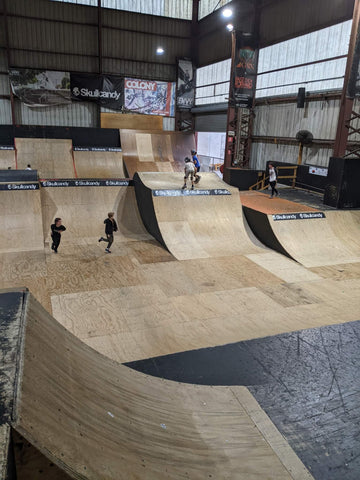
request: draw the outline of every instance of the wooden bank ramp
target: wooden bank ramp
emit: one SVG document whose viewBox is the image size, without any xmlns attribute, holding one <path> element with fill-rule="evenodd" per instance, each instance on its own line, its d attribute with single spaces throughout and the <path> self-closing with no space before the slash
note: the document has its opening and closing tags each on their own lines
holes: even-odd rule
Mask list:
<svg viewBox="0 0 360 480">
<path fill-rule="evenodd" d="M 306 267 L 320 267 L 341 264 L 360 263 L 360 211 L 329 210 L 319 211 L 312 208 L 279 198 L 270 199 L 268 195 L 257 192 L 241 192 L 240 197 L 243 205 L 246 218 L 250 226 L 261 242 L 270 247 L 294 259 Z"/>
<path fill-rule="evenodd" d="M 122 150 L 117 148 L 86 148 L 74 147 L 73 151 L 76 174 L 80 178 L 124 178 L 125 176 L 123 165 Z"/>
<path fill-rule="evenodd" d="M 2 418 L 3 479 L 12 455 L 7 458 L 10 427 L 42 452 L 49 460 L 74 479 L 135 480 L 189 479 L 268 480 L 312 479 L 311 475 L 260 407 L 247 388 L 239 386 L 231 387 L 214 387 L 183 384 L 159 379 L 136 372 L 103 356 L 87 346 L 53 319 L 28 292 L 14 291 L 0 295 L 8 327 L 1 332 L 12 341 L 8 344 L 12 349 L 6 364 L 2 363 L 1 372 L 6 379 L 6 388 L 3 392 L 5 412 Z M 40 478 L 36 460 L 29 459 L 26 471 L 24 457 L 20 468 L 27 473 L 20 478 Z M 50 478 L 49 467 L 43 478 Z"/>
<path fill-rule="evenodd" d="M 250 254 L 260 252 L 261 248 L 253 243 L 246 230 L 246 222 L 243 217 L 238 189 L 225 184 L 215 173 L 201 173 L 201 180 L 194 190 L 181 190 L 184 181 L 182 173 L 144 173 L 138 172 L 134 177 L 136 196 L 143 221 L 149 232 L 179 260 Z"/>
<path fill-rule="evenodd" d="M 131 130 L 121 129 L 120 134 L 124 163 L 129 177 L 132 178 L 137 171 L 142 172 L 176 172 L 183 171 L 184 167 L 184 158 L 191 155 L 191 150 L 195 148 L 195 140 L 194 135 L 180 132 L 158 132 L 142 130 Z"/>
</svg>

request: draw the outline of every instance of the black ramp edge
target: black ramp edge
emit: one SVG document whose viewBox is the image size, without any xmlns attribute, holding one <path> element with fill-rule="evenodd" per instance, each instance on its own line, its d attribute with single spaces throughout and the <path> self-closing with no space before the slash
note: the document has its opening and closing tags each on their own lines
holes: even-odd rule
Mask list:
<svg viewBox="0 0 360 480">
<path fill-rule="evenodd" d="M 293 332 L 216 347 L 180 353 L 128 363 L 126 365 L 144 373 L 180 382 L 209 385 L 246 385 L 264 410 L 313 475 L 316 480 L 359 480 L 360 476 L 360 330 L 360 321 L 346 323 Z"/>
<path fill-rule="evenodd" d="M 0 170 L 0 182 L 4 183 L 19 182 L 38 182 L 38 174 L 37 170 L 15 170 L 9 169 L 11 170 Z"/>
<path fill-rule="evenodd" d="M 17 478 L 14 476 L 15 468 L 10 441 L 11 437 L 10 432 L 10 425 L 13 418 L 16 399 L 16 392 L 17 378 L 20 366 L 21 344 L 21 327 L 25 313 L 25 304 L 26 294 L 25 289 L 20 291 L 15 289 L 10 291 L 0 290 L 0 331 L 1 353 L 0 380 L 0 443 L 1 455 L 4 460 L 2 464 L 1 478 L 5 478 L 11 480 Z"/>
<path fill-rule="evenodd" d="M 161 234 L 158 224 L 154 208 L 152 190 L 145 186 L 137 172 L 136 171 L 133 178 L 137 203 L 141 218 L 145 227 L 150 234 L 162 245 L 167 249 L 166 245 Z"/>
<path fill-rule="evenodd" d="M 246 219 L 250 227 L 254 234 L 263 244 L 272 249 L 292 259 L 293 259 L 285 249 L 284 249 L 274 233 L 269 222 L 267 214 L 258 211 L 250 208 L 243 205 L 242 207 Z"/>
</svg>

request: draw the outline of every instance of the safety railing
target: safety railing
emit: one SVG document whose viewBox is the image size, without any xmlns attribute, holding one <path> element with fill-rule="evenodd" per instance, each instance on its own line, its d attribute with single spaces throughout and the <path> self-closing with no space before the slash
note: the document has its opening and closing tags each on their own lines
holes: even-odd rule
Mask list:
<svg viewBox="0 0 360 480">
<path fill-rule="evenodd" d="M 293 174 L 291 175 L 278 175 L 277 180 L 284 179 L 291 179 L 292 181 L 292 188 L 295 188 L 297 173 L 298 166 L 296 165 L 292 165 L 294 166 L 276 166 L 277 171 L 284 170 L 293 170 Z M 263 190 L 267 188 L 269 184 L 265 182 L 269 179 L 269 176 L 264 173 L 259 173 L 260 179 L 254 184 L 249 187 L 249 190 Z"/>
</svg>

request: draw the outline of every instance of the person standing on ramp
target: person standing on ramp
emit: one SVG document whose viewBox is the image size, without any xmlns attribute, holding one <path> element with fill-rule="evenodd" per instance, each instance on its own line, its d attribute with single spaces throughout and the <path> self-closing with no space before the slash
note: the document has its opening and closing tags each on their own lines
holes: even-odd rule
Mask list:
<svg viewBox="0 0 360 480">
<path fill-rule="evenodd" d="M 99 242 L 104 241 L 109 243 L 105 249 L 106 254 L 107 253 L 111 253 L 110 248 L 114 240 L 113 233 L 117 231 L 118 229 L 117 224 L 114 218 L 114 212 L 109 212 L 108 215 L 108 219 L 107 217 L 104 221 L 106 238 L 102 237 L 97 241 Z"/>
<path fill-rule="evenodd" d="M 195 182 L 193 183 L 197 184 L 200 181 L 201 177 L 198 173 L 200 170 L 200 163 L 198 159 L 196 154 L 197 154 L 196 150 L 192 149 L 191 151 L 192 159 L 196 169 L 195 174 Z"/>
<path fill-rule="evenodd" d="M 52 244 L 51 248 L 56 254 L 58 253 L 58 249 L 61 239 L 61 232 L 65 231 L 66 227 L 62 225 L 62 219 L 60 218 L 55 218 L 54 222 L 51 226 L 51 230 Z"/>
<path fill-rule="evenodd" d="M 196 174 L 196 168 L 194 164 L 189 157 L 185 157 L 185 163 L 184 174 L 185 172 L 184 180 L 184 184 L 182 188 L 182 189 L 186 189 L 187 187 L 187 180 L 190 175 L 191 184 L 191 188 L 193 191 L 194 187 L 194 178 Z"/>
<path fill-rule="evenodd" d="M 269 182 L 272 189 L 272 192 L 270 198 L 273 198 L 275 193 L 276 196 L 279 196 L 279 192 L 278 191 L 275 187 L 276 187 L 277 179 L 277 173 L 275 168 L 272 163 L 269 163 Z"/>
</svg>

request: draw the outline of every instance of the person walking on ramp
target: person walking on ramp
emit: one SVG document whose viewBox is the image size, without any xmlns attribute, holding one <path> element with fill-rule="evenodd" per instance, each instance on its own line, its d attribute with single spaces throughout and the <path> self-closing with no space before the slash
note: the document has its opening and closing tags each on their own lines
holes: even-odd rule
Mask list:
<svg viewBox="0 0 360 480">
<path fill-rule="evenodd" d="M 114 218 L 114 212 L 109 212 L 108 215 L 108 219 L 107 217 L 104 221 L 106 238 L 102 237 L 98 240 L 99 242 L 103 241 L 108 243 L 107 247 L 105 248 L 105 252 L 107 253 L 111 253 L 110 248 L 114 240 L 113 233 L 117 231 L 118 229 L 117 224 Z"/>
<path fill-rule="evenodd" d="M 186 189 L 187 187 L 187 180 L 190 175 L 191 184 L 191 188 L 193 191 L 194 187 L 194 179 L 196 172 L 196 168 L 194 164 L 190 158 L 186 156 L 185 160 L 185 164 L 184 173 L 185 173 L 184 180 L 184 184 L 182 188 L 182 189 Z"/>
<path fill-rule="evenodd" d="M 275 187 L 276 187 L 277 179 L 277 173 L 272 163 L 269 163 L 269 182 L 272 189 L 272 192 L 270 198 L 273 198 L 275 193 L 276 196 L 279 196 L 279 192 L 278 191 Z"/>
<path fill-rule="evenodd" d="M 200 181 L 201 177 L 198 173 L 200 170 L 200 163 L 196 154 L 197 154 L 196 150 L 193 149 L 191 150 L 192 160 L 196 168 L 195 173 L 195 182 L 193 183 L 197 184 Z"/>
<path fill-rule="evenodd" d="M 60 218 L 55 218 L 54 222 L 51 226 L 51 230 L 52 244 L 51 248 L 56 254 L 58 253 L 58 249 L 61 239 L 61 232 L 65 231 L 66 227 L 62 225 L 62 219 Z"/>
</svg>

